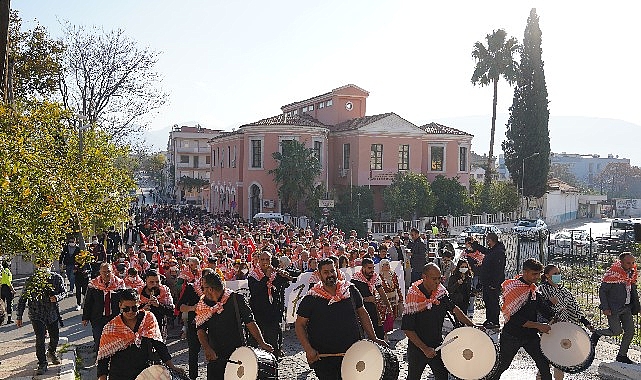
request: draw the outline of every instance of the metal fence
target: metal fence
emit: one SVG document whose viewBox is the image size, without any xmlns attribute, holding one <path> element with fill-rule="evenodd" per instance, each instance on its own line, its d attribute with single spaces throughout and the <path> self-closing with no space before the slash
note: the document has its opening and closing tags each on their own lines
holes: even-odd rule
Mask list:
<svg viewBox="0 0 641 380">
<path fill-rule="evenodd" d="M 556 241 L 549 236 L 540 234 L 535 240 L 527 240 L 513 233 L 505 233 L 500 236 L 505 245 L 507 258 L 506 271 L 506 277 L 516 277 L 521 271 L 523 262 L 529 258 L 534 258 L 546 265 L 551 263 L 557 265 L 561 271 L 564 286 L 571 291 L 581 306 L 586 316 L 596 327 L 607 326 L 607 318 L 599 311 L 599 287 L 604 273 L 617 259 L 622 247 L 612 250 L 608 247 L 604 247 L 593 241 L 590 230 L 588 240 L 575 241 L 571 239 L 570 243 Z M 641 346 L 641 314 L 634 317 L 635 325 L 634 345 Z M 620 344 L 621 336 L 611 338 Z"/>
</svg>

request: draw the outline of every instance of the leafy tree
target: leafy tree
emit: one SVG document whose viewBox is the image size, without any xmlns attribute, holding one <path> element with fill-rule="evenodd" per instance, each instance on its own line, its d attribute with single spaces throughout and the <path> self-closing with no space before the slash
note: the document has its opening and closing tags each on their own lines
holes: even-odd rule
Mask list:
<svg viewBox="0 0 641 380">
<path fill-rule="evenodd" d="M 144 171 L 158 184 L 162 184 L 163 180 L 163 170 L 166 164 L 166 155 L 161 152 L 142 154 L 140 158 L 140 170 Z"/>
<path fill-rule="evenodd" d="M 605 168 L 595 177 L 595 182 L 599 187 L 601 193 L 606 193 L 610 199 L 611 198 L 620 197 L 618 198 L 628 197 L 632 195 L 637 195 L 632 192 L 631 185 L 636 181 L 641 180 L 641 168 L 625 163 L 612 162 L 607 164 Z"/>
<path fill-rule="evenodd" d="M 550 170 L 548 174 L 548 178 L 556 178 L 566 183 L 578 188 L 583 188 L 584 184 L 580 182 L 578 178 L 570 171 L 570 165 L 561 163 L 552 163 L 550 166 Z"/>
<path fill-rule="evenodd" d="M 96 229 L 121 222 L 127 218 L 129 205 L 127 195 L 133 184 L 131 173 L 118 166 L 119 157 L 129 155 L 125 148 L 115 146 L 99 131 L 88 132 L 84 137 L 84 152 L 78 152 L 78 134 L 65 120 L 69 115 L 56 104 L 44 102 L 18 103 L 12 108 L 0 106 L 0 197 L 2 204 L 0 212 L 0 251 L 6 255 L 24 254 L 26 260 L 46 259 L 52 261 L 58 257 L 61 239 L 76 228 L 85 235 Z"/>
<path fill-rule="evenodd" d="M 207 179 L 195 178 L 187 176 L 182 176 L 178 181 L 178 186 L 185 190 L 189 192 L 193 191 L 195 189 L 199 189 L 209 185 L 210 184 Z"/>
<path fill-rule="evenodd" d="M 282 152 L 276 152 L 272 153 L 272 157 L 278 162 L 278 166 L 268 172 L 274 176 L 274 180 L 278 187 L 278 194 L 284 211 L 294 215 L 300 215 L 302 203 L 312 194 L 315 188 L 315 182 L 317 178 L 322 172 L 322 168 L 314 150 L 310 148 L 306 148 L 303 144 L 295 140 L 285 140 L 280 143 Z"/>
<path fill-rule="evenodd" d="M 517 210 L 519 206 L 519 196 L 517 188 L 512 184 L 508 182 L 504 182 L 494 181 L 491 186 L 490 190 L 491 208 L 493 212 L 511 212 Z"/>
<path fill-rule="evenodd" d="M 347 231 L 354 229 L 361 237 L 366 233 L 366 226 L 363 222 L 367 219 L 374 219 L 373 192 L 368 186 L 355 186 L 344 190 L 338 193 L 338 200 L 332 212 L 331 216 L 342 230 Z"/>
<path fill-rule="evenodd" d="M 506 165 L 511 174 L 517 188 L 523 183 L 522 193 L 526 196 L 542 197 L 547 189 L 547 180 L 550 167 L 550 144 L 548 122 L 549 118 L 548 97 L 543 66 L 541 43 L 541 32 L 536 11 L 533 7 L 530 13 L 525 31 L 519 72 L 506 132 L 507 139 L 503 143 Z M 523 167 L 528 175 L 524 176 Z"/>
<path fill-rule="evenodd" d="M 383 193 L 383 199 L 385 203 L 386 210 L 392 212 L 394 217 L 400 217 L 404 219 L 414 219 L 419 216 L 431 214 L 435 203 L 435 198 L 433 194 L 429 183 L 425 175 L 409 172 L 405 173 L 398 173 L 391 185 L 386 188 Z"/>
<path fill-rule="evenodd" d="M 147 48 L 139 48 L 136 42 L 127 37 L 123 30 L 106 31 L 96 28 L 88 28 L 66 24 L 64 41 L 66 48 L 63 61 L 64 73 L 61 84 L 63 102 L 66 107 L 86 117 L 90 125 L 98 125 L 117 141 L 121 141 L 144 129 L 147 123 L 145 118 L 166 103 L 167 95 L 159 88 L 160 76 L 155 70 L 159 53 Z"/>
<path fill-rule="evenodd" d="M 50 99 L 58 93 L 59 85 L 59 78 L 62 71 L 62 58 L 64 47 L 62 41 L 50 38 L 46 28 L 38 24 L 32 30 L 22 30 L 22 21 L 17 11 L 12 10 L 10 15 L 9 34 L 9 48 L 8 52 L 9 64 L 9 85 L 10 91 L 9 98 L 10 104 L 13 99 L 27 99 L 35 97 L 42 99 Z"/>
<path fill-rule="evenodd" d="M 447 178 L 442 175 L 438 175 L 432 183 L 430 184 L 432 192 L 435 196 L 434 214 L 439 215 L 461 215 L 467 213 L 469 210 L 468 196 L 466 188 L 458 182 L 458 178 Z"/>
<path fill-rule="evenodd" d="M 510 85 L 516 81 L 517 65 L 513 57 L 519 47 L 518 42 L 513 36 L 506 40 L 507 34 L 504 29 L 499 29 L 490 34 L 486 35 L 487 46 L 478 41 L 474 44 L 472 55 L 476 61 L 476 65 L 471 80 L 474 85 L 479 84 L 480 86 L 493 85 L 493 109 L 490 142 L 487 166 L 485 176 L 485 182 L 489 184 L 491 181 L 494 164 L 492 160 L 494 156 L 494 144 L 496 117 L 498 82 L 502 76 Z"/>
</svg>

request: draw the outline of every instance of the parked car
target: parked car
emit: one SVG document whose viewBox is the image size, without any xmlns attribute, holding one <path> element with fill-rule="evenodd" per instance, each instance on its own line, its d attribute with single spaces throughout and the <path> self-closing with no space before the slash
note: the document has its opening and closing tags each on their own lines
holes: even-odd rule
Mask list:
<svg viewBox="0 0 641 380">
<path fill-rule="evenodd" d="M 590 237 L 589 232 L 584 230 L 564 230 L 554 235 L 555 236 L 550 240 L 551 244 L 557 247 L 564 248 L 568 248 L 572 246 L 577 247 L 589 246 L 591 243 L 595 244 L 594 239 Z"/>
<path fill-rule="evenodd" d="M 616 233 L 614 232 L 610 235 L 601 236 L 596 239 L 598 246 L 598 251 L 602 253 L 610 253 L 619 254 L 625 251 L 630 251 L 635 243 L 635 235 L 633 230 L 628 230 Z"/>
<path fill-rule="evenodd" d="M 548 228 L 545 222 L 541 219 L 524 219 L 516 222 L 514 227 L 512 227 L 512 231 L 521 237 L 527 239 L 534 240 L 546 237 L 549 233 Z"/>
<path fill-rule="evenodd" d="M 456 241 L 459 246 L 464 245 L 466 237 L 471 236 L 476 237 L 480 237 L 484 238 L 488 233 L 493 232 L 500 236 L 501 230 L 497 226 L 488 224 L 475 224 L 465 228 L 462 233 L 457 236 Z"/>
</svg>

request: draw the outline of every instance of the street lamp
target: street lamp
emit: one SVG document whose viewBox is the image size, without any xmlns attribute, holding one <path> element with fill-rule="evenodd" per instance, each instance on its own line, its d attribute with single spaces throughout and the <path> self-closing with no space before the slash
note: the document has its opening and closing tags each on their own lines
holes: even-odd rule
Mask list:
<svg viewBox="0 0 641 380">
<path fill-rule="evenodd" d="M 357 194 L 358 199 L 357 204 L 357 217 L 360 221 L 360 201 L 361 193 L 360 192 L 358 193 Z"/>
<path fill-rule="evenodd" d="M 524 187 L 525 167 L 525 162 L 526 160 L 539 155 L 539 152 L 536 152 L 522 159 L 522 171 L 521 176 L 522 174 L 521 183 L 521 198 L 522 196 L 521 203 L 522 201 L 521 208 L 521 216 L 523 216 L 523 201 L 525 197 L 524 194 Z"/>
</svg>

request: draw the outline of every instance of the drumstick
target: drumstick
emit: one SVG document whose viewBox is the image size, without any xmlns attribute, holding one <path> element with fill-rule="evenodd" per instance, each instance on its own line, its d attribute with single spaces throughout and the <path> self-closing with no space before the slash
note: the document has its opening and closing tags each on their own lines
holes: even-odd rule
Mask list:
<svg viewBox="0 0 641 380">
<path fill-rule="evenodd" d="M 335 353 L 333 354 L 318 354 L 319 358 L 330 357 L 341 357 L 345 356 L 345 353 Z"/>
<path fill-rule="evenodd" d="M 435 347 L 435 351 L 439 351 L 440 350 L 447 345 L 451 343 L 459 337 L 457 336 L 455 336 L 451 338 L 444 342 L 436 348 Z"/>
<path fill-rule="evenodd" d="M 242 365 L 242 361 L 237 361 L 229 359 L 226 361 L 229 363 L 240 365 Z"/>
</svg>

